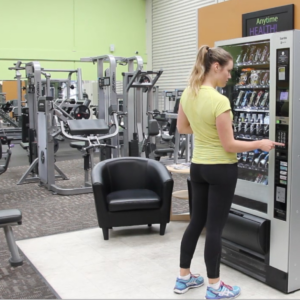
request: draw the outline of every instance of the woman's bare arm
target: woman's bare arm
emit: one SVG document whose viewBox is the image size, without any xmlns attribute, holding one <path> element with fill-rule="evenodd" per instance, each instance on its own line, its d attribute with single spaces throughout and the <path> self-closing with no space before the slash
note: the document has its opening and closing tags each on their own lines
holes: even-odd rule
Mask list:
<svg viewBox="0 0 300 300">
<path fill-rule="evenodd" d="M 181 104 L 179 104 L 178 116 L 177 121 L 177 128 L 179 133 L 182 134 L 193 134 L 193 132 L 189 122 L 182 108 Z"/>
</svg>

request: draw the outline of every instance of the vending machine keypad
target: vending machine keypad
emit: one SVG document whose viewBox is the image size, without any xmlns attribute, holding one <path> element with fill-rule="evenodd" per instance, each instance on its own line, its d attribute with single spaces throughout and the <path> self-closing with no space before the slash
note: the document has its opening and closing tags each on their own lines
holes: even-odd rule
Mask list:
<svg viewBox="0 0 300 300">
<path fill-rule="evenodd" d="M 276 141 L 285 144 L 284 146 L 276 146 L 275 153 L 275 179 L 274 211 L 274 218 L 286 221 L 287 199 L 287 188 L 289 180 L 288 175 L 288 152 L 289 120 L 289 101 L 290 97 L 289 92 L 289 49 L 279 49 L 277 52 L 277 65 L 276 88 L 276 134 L 275 132 Z"/>
</svg>

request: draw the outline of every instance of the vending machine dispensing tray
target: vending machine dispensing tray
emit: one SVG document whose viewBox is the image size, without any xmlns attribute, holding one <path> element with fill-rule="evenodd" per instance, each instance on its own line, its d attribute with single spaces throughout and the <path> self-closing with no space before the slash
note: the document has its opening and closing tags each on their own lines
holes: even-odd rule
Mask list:
<svg viewBox="0 0 300 300">
<path fill-rule="evenodd" d="M 265 219 L 233 209 L 231 209 L 222 236 L 222 249 L 221 262 L 247 274 L 261 281 L 265 282 L 268 268 L 270 235 L 270 220 Z"/>
</svg>

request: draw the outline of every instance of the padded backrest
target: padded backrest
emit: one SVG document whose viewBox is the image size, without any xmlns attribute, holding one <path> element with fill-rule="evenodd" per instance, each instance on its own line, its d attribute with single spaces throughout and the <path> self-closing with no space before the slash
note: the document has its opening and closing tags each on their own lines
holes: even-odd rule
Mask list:
<svg viewBox="0 0 300 300">
<path fill-rule="evenodd" d="M 118 159 L 107 162 L 107 163 L 103 171 L 103 176 L 105 184 L 108 188 L 108 192 L 130 189 L 142 189 L 146 188 L 147 182 L 147 161 L 139 160 L 132 158 L 127 159 L 119 160 Z"/>
<path fill-rule="evenodd" d="M 148 134 L 151 136 L 155 136 L 159 134 L 159 125 L 157 121 L 158 120 L 153 119 L 150 119 L 148 123 Z"/>
<path fill-rule="evenodd" d="M 83 103 L 83 105 L 85 105 L 86 107 L 90 107 L 89 106 L 91 102 L 91 100 L 87 99 L 85 99 Z"/>
</svg>

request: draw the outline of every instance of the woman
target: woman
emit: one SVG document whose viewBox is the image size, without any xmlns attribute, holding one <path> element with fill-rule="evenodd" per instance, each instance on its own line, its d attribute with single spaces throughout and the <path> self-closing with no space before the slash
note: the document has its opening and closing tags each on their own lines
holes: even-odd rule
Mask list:
<svg viewBox="0 0 300 300">
<path fill-rule="evenodd" d="M 191 261 L 201 232 L 206 224 L 206 238 L 204 254 L 208 280 L 208 285 L 206 293 L 206 299 L 236 298 L 240 293 L 240 288 L 236 286 L 229 286 L 220 281 L 221 236 L 232 202 L 237 180 L 238 171 L 236 153 L 251 151 L 257 149 L 264 151 L 269 151 L 275 148 L 275 145 L 284 145 L 267 139 L 256 141 L 247 142 L 235 140 L 232 127 L 232 114 L 229 99 L 217 92 L 216 87 L 224 87 L 231 77 L 230 73 L 233 67 L 233 58 L 228 52 L 221 48 L 211 48 L 202 45 L 198 53 L 196 61 L 190 77 L 189 86 L 182 95 L 179 108 L 177 124 L 178 131 L 182 134 L 194 134 L 195 143 L 190 171 L 192 190 L 192 213 L 191 220 L 182 238 L 180 257 L 180 272 L 174 289 L 175 293 L 184 293 L 190 289 L 202 286 L 204 282 L 203 276 L 190 274 Z"/>
</svg>

